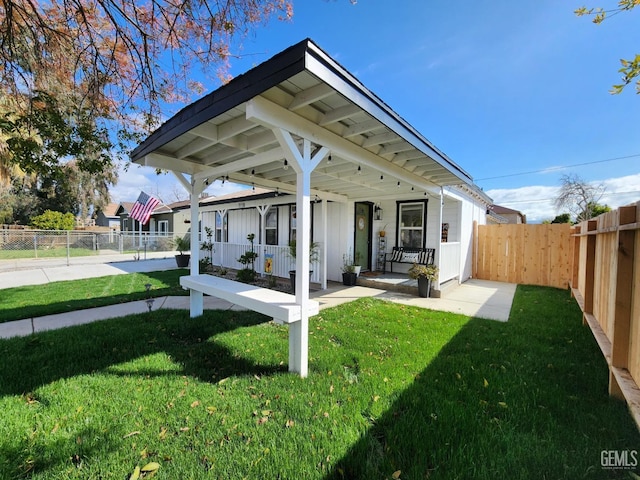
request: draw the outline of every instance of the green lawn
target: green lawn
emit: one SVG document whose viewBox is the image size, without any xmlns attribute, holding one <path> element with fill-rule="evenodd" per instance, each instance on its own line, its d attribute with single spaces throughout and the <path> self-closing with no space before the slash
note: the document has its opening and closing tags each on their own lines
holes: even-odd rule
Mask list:
<svg viewBox="0 0 640 480">
<path fill-rule="evenodd" d="M 253 312 L 209 311 L 199 319 L 189 319 L 186 311 L 154 312 L 0 342 L 0 478 L 67 479 L 127 479 L 137 466 L 158 462 L 157 479 L 343 479 L 485 479 L 632 478 L 626 470 L 602 470 L 601 451 L 638 449 L 640 437 L 623 403 L 607 397 L 607 367 L 588 329 L 582 326 L 580 312 L 566 291 L 535 287 L 518 287 L 510 321 L 502 323 L 425 310 L 366 298 L 321 312 L 310 321 L 310 375 L 305 380 L 286 372 L 288 330 Z"/>
<path fill-rule="evenodd" d="M 187 270 L 183 269 L 109 276 L 78 280 L 54 282 L 40 285 L 17 287 L 0 290 L 0 323 L 10 321 L 114 304 L 167 295 L 187 295 L 188 291 L 183 290 L 179 284 L 179 277 L 186 274 Z M 145 284 L 152 284 L 150 292 L 146 292 Z"/>
</svg>

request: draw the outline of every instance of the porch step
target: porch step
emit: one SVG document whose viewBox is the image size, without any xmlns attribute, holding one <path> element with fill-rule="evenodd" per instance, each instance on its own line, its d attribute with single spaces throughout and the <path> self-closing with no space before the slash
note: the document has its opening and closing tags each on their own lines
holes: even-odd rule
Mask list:
<svg viewBox="0 0 640 480">
<path fill-rule="evenodd" d="M 402 293 L 418 296 L 418 292 L 417 281 L 407 278 L 406 280 L 390 281 L 387 279 L 383 280 L 381 279 L 377 280 L 376 277 L 369 277 L 361 275 L 357 279 L 357 285 Z"/>
<path fill-rule="evenodd" d="M 418 296 L 417 280 L 410 279 L 406 276 L 400 276 L 389 278 L 389 275 L 382 275 L 378 277 L 374 276 L 367 276 L 366 274 L 358 276 L 357 285 L 402 293 L 415 296 Z M 439 298 L 445 295 L 447 291 L 458 286 L 458 278 L 442 283 L 439 290 L 432 290 L 431 294 L 433 298 Z"/>
</svg>

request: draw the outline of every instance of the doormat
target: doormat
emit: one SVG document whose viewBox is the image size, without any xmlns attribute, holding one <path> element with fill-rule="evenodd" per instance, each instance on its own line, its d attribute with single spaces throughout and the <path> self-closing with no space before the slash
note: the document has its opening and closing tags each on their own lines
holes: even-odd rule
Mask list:
<svg viewBox="0 0 640 480">
<path fill-rule="evenodd" d="M 368 277 L 376 277 L 381 275 L 383 273 L 379 272 L 373 271 L 369 271 L 367 272 L 363 272 L 359 275 L 361 276 Z"/>
</svg>

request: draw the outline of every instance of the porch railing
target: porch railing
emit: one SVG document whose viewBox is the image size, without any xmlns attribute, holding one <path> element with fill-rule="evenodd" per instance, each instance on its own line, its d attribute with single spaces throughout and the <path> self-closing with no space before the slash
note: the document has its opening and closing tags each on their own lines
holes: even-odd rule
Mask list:
<svg viewBox="0 0 640 480">
<path fill-rule="evenodd" d="M 459 277 L 460 273 L 461 246 L 460 242 L 442 242 L 440 249 L 440 263 L 439 267 L 440 275 L 440 283 L 443 283 L 449 280 Z"/>
<path fill-rule="evenodd" d="M 266 262 L 269 258 L 271 269 L 271 274 L 278 277 L 288 278 L 290 270 L 295 268 L 295 260 L 289 256 L 289 246 L 260 245 L 254 245 L 254 251 L 259 254 L 255 262 L 255 270 L 260 274 L 268 275 Z M 226 268 L 239 269 L 245 268 L 238 260 L 241 256 L 251 248 L 250 244 L 224 243 L 214 242 L 213 265 Z M 319 262 L 314 262 L 311 265 L 312 274 L 309 281 L 317 283 L 320 282 L 320 266 Z M 203 258 L 206 254 L 205 250 L 200 253 Z"/>
</svg>

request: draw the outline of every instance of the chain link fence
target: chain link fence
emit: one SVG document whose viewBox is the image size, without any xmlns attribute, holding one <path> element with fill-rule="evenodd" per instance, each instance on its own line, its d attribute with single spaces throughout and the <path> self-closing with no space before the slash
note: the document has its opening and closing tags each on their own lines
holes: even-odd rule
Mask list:
<svg viewBox="0 0 640 480">
<path fill-rule="evenodd" d="M 66 257 L 89 256 L 94 255 L 131 253 L 135 255 L 150 252 L 169 252 L 174 250 L 173 243 L 173 234 L 158 235 L 146 233 L 128 232 L 54 231 L 19 229 L 0 229 L 0 260 Z"/>
</svg>

